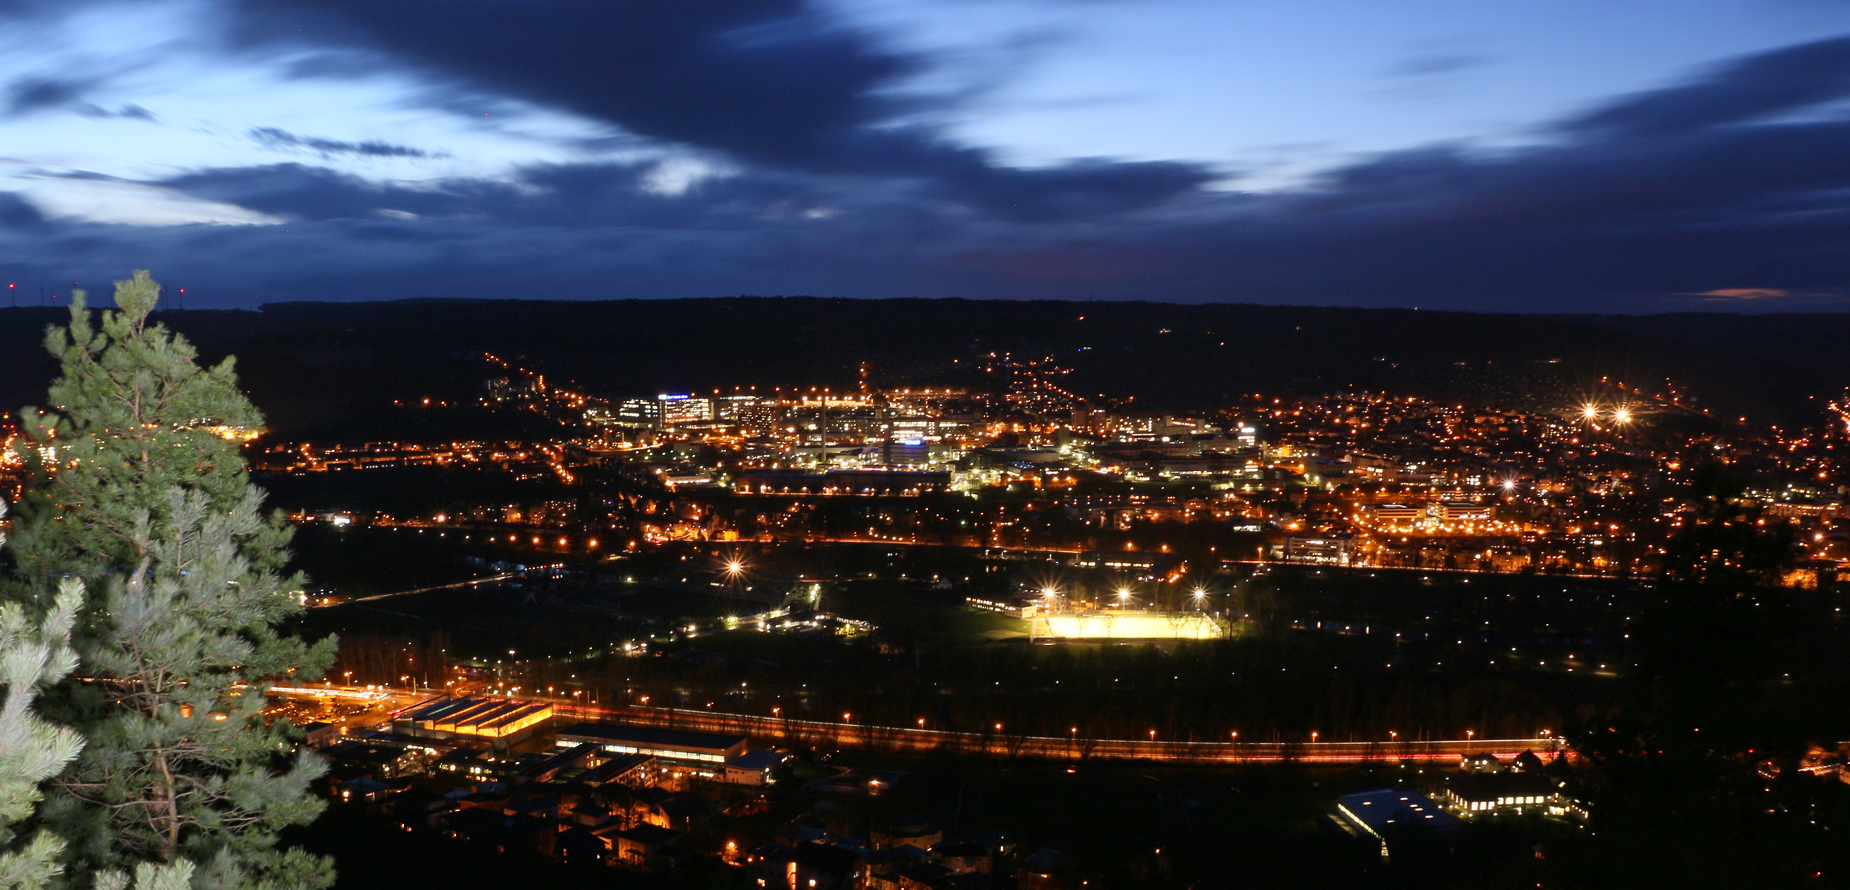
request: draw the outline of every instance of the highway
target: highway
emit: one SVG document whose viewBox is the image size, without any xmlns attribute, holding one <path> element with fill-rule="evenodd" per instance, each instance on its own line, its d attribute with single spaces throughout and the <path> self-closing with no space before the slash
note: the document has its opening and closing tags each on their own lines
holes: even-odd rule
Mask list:
<svg viewBox="0 0 1850 890">
<path fill-rule="evenodd" d="M 1360 764 L 1370 762 L 1454 762 L 1469 754 L 1492 754 L 1506 760 L 1528 749 L 1542 756 L 1559 750 L 1575 756 L 1556 736 L 1523 739 L 1384 740 L 1377 742 L 1285 742 L 1237 741 L 1174 741 L 1155 736 L 1141 739 L 1100 739 L 1080 736 L 1076 729 L 1065 738 L 1014 734 L 1004 725 L 987 733 L 946 731 L 923 726 L 900 727 L 784 718 L 780 715 L 756 715 L 635 705 L 599 706 L 552 698 L 518 696 L 515 701 L 552 703 L 559 718 L 658 728 L 747 736 L 760 741 L 850 751 L 923 753 L 946 747 L 966 753 L 1060 761 L 1108 760 L 1157 762 L 1184 765 L 1222 765 L 1252 763 Z M 426 690 L 313 685 L 273 690 L 273 694 L 312 697 L 375 697 L 399 710 L 442 693 Z"/>
<path fill-rule="evenodd" d="M 1528 749 L 1543 754 L 1566 748 L 1558 738 L 1416 741 L 1275 743 L 1235 741 L 1172 741 L 1154 737 L 1146 739 L 1099 739 L 1079 736 L 1076 731 L 1065 738 L 1011 734 L 1006 727 L 987 733 L 953 732 L 917 727 L 878 726 L 849 722 L 829 722 L 707 711 L 636 706 L 592 707 L 559 703 L 555 713 L 622 724 L 740 735 L 814 747 L 883 752 L 928 752 L 945 746 L 965 752 L 1055 760 L 1129 760 L 1199 765 L 1296 761 L 1304 763 L 1349 764 L 1377 761 L 1453 762 L 1468 754 L 1490 753 L 1508 759 Z"/>
</svg>

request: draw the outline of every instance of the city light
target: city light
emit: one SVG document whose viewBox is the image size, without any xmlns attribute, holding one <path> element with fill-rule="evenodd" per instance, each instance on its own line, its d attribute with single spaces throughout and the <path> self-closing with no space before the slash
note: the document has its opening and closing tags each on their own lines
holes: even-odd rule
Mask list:
<svg viewBox="0 0 1850 890">
<path fill-rule="evenodd" d="M 1821 410 L 1822 424 L 1774 431 L 1680 421 L 1692 400 L 1676 388 L 1610 385 L 1561 400 L 1567 369 L 1538 371 L 1522 398 L 1498 407 L 1493 390 L 1452 401 L 1333 388 L 1301 397 L 1230 397 L 1193 408 L 1059 389 L 1069 367 L 996 349 L 972 373 L 997 381 L 946 395 L 865 382 L 851 395 L 804 387 L 753 397 L 607 398 L 500 369 L 490 398 L 569 421 L 567 431 L 488 441 L 252 444 L 279 476 L 393 468 L 499 474 L 546 488 L 414 512 L 352 508 L 337 539 L 396 536 L 426 547 L 447 531 L 477 569 L 467 582 L 403 591 L 391 611 L 424 618 L 466 594 L 472 626 L 504 633 L 435 692 L 553 703 L 575 720 L 810 749 L 844 793 L 880 795 L 896 783 L 874 772 L 942 747 L 1087 773 L 1086 763 L 1148 761 L 1207 771 L 1298 761 L 1357 772 L 1341 779 L 1426 789 L 1438 807 L 1467 816 L 1442 798 L 1456 768 L 1530 781 L 1509 759 L 1531 749 L 1556 776 L 1579 768 L 1582 754 L 1550 730 L 1495 730 L 1573 711 L 1559 680 L 1626 678 L 1643 607 L 1642 579 L 1663 577 L 1676 535 L 1708 519 L 1682 492 L 1700 466 L 1742 467 L 1748 480 L 1726 505 L 1742 533 L 1778 530 L 1801 549 L 1764 584 L 1824 592 L 1844 571 L 1843 422 Z M 423 671 L 392 644 L 363 643 L 332 676 L 397 683 L 321 697 L 350 710 L 416 705 Z M 1344 684 L 1424 684 L 1411 706 L 1342 714 L 1276 705 L 1339 677 Z M 1494 730 L 1456 729 L 1450 691 L 1485 671 L 1547 706 L 1470 713 Z M 664 791 L 713 797 L 718 775 L 661 771 Z M 389 733 L 391 723 L 300 708 L 302 718 Z M 1220 657 L 1283 635 L 1308 641 L 1267 658 Z M 290 521 L 327 528 L 338 514 L 285 504 Z M 1167 685 L 1217 707 L 1165 712 Z M 530 634 L 528 618 L 550 610 L 568 632 Z M 348 600 L 310 587 L 297 600 L 318 609 Z M 1547 817 L 1587 825 L 1562 793 Z M 804 877 L 770 870 L 762 887 L 801 885 Z M 903 682 L 877 695 L 864 684 L 878 674 Z M 1327 743 L 1310 722 L 1341 724 Z M 762 411 L 749 431 L 739 412 Z"/>
</svg>

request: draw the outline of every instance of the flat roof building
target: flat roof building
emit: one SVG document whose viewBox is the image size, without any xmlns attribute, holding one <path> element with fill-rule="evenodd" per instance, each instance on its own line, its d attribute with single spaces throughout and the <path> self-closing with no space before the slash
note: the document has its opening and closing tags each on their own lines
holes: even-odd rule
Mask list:
<svg viewBox="0 0 1850 890">
<path fill-rule="evenodd" d="M 724 770 L 723 779 L 730 784 L 751 785 L 768 785 L 772 783 L 775 769 L 791 758 L 783 752 L 767 749 L 746 752 L 727 761 Z"/>
<path fill-rule="evenodd" d="M 555 737 L 556 749 L 574 749 L 582 745 L 593 745 L 610 755 L 639 755 L 659 760 L 664 771 L 674 778 L 681 778 L 684 774 L 736 784 L 765 785 L 772 781 L 775 768 L 789 758 L 783 752 L 768 750 L 749 751 L 746 737 L 737 736 L 591 723 L 580 723 L 560 731 Z"/>
<path fill-rule="evenodd" d="M 1545 812 L 1558 815 L 1565 812 L 1567 802 L 1559 795 L 1556 783 L 1539 774 L 1505 772 L 1501 773 L 1467 773 L 1448 777 L 1443 796 L 1456 812 L 1467 817 L 1483 814 Z"/>
<path fill-rule="evenodd" d="M 398 716 L 395 721 L 396 730 L 411 736 L 444 738 L 459 736 L 486 738 L 501 741 L 512 741 L 525 735 L 551 718 L 553 711 L 552 704 L 520 702 L 501 699 L 464 697 L 439 699 L 421 704 Z"/>
<path fill-rule="evenodd" d="M 1389 859 L 1391 846 L 1456 832 L 1460 824 L 1458 818 L 1424 795 L 1417 792 L 1397 789 L 1384 789 L 1341 796 L 1337 801 L 1338 822 L 1352 834 L 1369 836 L 1379 842 L 1381 858 Z"/>
<path fill-rule="evenodd" d="M 744 754 L 747 749 L 747 738 L 735 736 L 589 723 L 581 723 L 557 732 L 555 746 L 570 747 L 587 743 L 598 745 L 609 753 L 650 755 L 664 760 L 689 764 L 722 765 L 730 758 Z"/>
</svg>

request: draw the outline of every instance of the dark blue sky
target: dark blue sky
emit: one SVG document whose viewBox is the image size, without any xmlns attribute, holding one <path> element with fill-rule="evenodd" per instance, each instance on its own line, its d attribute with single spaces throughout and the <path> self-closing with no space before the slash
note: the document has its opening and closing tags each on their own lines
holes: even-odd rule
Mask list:
<svg viewBox="0 0 1850 890">
<path fill-rule="evenodd" d="M 189 306 L 247 306 L 273 300 L 472 296 L 583 298 L 781 294 L 1138 299 L 1415 306 L 1513 311 L 1842 310 L 1850 304 L 1850 4 L 1830 0 L 1543 2 L 1132 0 L 134 0 L 0 0 L 0 282 L 65 295 L 74 279 L 98 290 L 138 266 L 188 290 Z"/>
</svg>

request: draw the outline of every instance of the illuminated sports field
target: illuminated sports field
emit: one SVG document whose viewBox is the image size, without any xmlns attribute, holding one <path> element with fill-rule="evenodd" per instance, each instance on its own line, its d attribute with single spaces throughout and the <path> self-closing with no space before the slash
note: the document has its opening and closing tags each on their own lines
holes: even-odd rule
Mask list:
<svg viewBox="0 0 1850 890">
<path fill-rule="evenodd" d="M 1215 620 L 1196 612 L 1175 613 L 1064 613 L 1042 616 L 1036 619 L 1036 635 L 1079 640 L 1108 639 L 1133 640 L 1156 639 L 1217 639 L 1223 636 L 1222 628 Z"/>
</svg>

